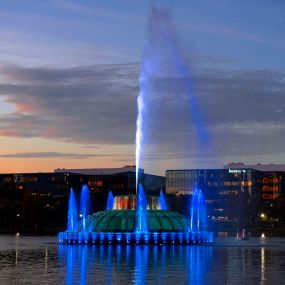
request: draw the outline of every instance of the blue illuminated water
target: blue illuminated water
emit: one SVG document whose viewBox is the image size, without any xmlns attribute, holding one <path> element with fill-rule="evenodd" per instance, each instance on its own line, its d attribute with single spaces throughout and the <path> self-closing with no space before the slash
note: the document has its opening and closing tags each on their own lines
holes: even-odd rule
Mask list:
<svg viewBox="0 0 285 285">
<path fill-rule="evenodd" d="M 68 207 L 68 213 L 67 230 L 70 231 L 75 231 L 77 227 L 78 216 L 77 209 L 76 201 L 75 196 L 72 188 L 70 191 Z"/>
<path fill-rule="evenodd" d="M 136 232 L 139 234 L 143 233 L 147 233 L 148 229 L 147 226 L 146 211 L 147 201 L 146 199 L 144 190 L 142 185 L 140 183 L 139 186 L 137 197 L 137 219 Z"/>
<path fill-rule="evenodd" d="M 107 201 L 106 210 L 111 210 L 113 209 L 114 201 L 114 197 L 112 191 L 109 191 L 108 197 Z"/>
<path fill-rule="evenodd" d="M 0 285 L 14 285 L 27 284 L 36 285 L 65 284 L 69 285 L 74 284 L 153 284 L 173 285 L 188 284 L 194 285 L 199 284 L 204 285 L 229 284 L 234 285 L 245 284 L 250 285 L 283 284 L 285 277 L 285 238 L 268 238 L 264 239 L 252 238 L 247 241 L 237 241 L 233 238 L 218 238 L 212 246 L 170 245 L 136 246 L 128 245 L 91 245 L 87 246 L 81 245 L 58 245 L 56 237 L 32 237 L 26 236 L 20 237 L 0 235 Z"/>
<path fill-rule="evenodd" d="M 196 187 L 193 192 L 191 204 L 190 213 L 191 231 L 204 231 L 206 228 L 206 217 L 207 219 L 206 210 L 206 206 L 202 191 L 202 190 Z"/>
<path fill-rule="evenodd" d="M 86 219 L 89 213 L 90 215 L 91 211 L 90 206 L 89 189 L 87 185 L 83 185 L 82 188 L 80 198 L 80 213 L 82 216 L 82 230 L 85 231 L 86 229 Z"/>
<path fill-rule="evenodd" d="M 145 281 L 145 277 L 147 273 L 147 270 L 146 261 L 148 257 L 149 252 L 149 248 L 146 246 L 142 246 L 144 247 L 136 247 L 134 254 L 135 254 L 135 265 L 134 284 L 136 284 L 143 285 Z"/>
<path fill-rule="evenodd" d="M 168 210 L 168 207 L 166 199 L 164 194 L 163 191 L 160 191 L 160 198 L 159 196 L 160 208 L 162 210 Z"/>
</svg>

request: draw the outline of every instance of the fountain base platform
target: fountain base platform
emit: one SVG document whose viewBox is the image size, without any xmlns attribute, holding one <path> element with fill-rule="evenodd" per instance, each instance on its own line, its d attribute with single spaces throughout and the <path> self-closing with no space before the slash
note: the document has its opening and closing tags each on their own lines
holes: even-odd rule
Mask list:
<svg viewBox="0 0 285 285">
<path fill-rule="evenodd" d="M 124 232 L 118 232 L 114 233 L 104 232 L 60 232 L 58 235 L 58 242 L 62 244 L 208 244 L 213 243 L 214 236 L 213 232 L 208 232 L 205 231 L 201 232 L 162 232 L 158 233 L 156 232 L 142 233 L 130 232 L 132 233 Z"/>
</svg>

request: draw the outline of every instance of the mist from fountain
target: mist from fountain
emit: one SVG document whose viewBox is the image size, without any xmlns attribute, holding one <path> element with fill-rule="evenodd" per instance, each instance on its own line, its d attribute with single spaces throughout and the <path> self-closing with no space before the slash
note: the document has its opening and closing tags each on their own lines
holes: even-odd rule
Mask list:
<svg viewBox="0 0 285 285">
<path fill-rule="evenodd" d="M 203 195 L 202 190 L 196 187 L 193 192 L 191 204 L 190 213 L 191 218 L 190 216 L 191 231 L 204 231 L 206 227 L 206 207 L 205 200 Z"/>
<path fill-rule="evenodd" d="M 80 213 L 82 216 L 82 230 L 85 231 L 86 229 L 86 218 L 90 212 L 91 211 L 90 206 L 90 200 L 89 193 L 89 189 L 87 185 L 83 185 L 82 187 L 80 199 Z"/>
<path fill-rule="evenodd" d="M 168 210 L 168 207 L 166 199 L 164 194 L 162 190 L 160 192 L 159 202 L 160 204 L 160 209 L 163 210 Z"/>
<path fill-rule="evenodd" d="M 139 186 L 137 197 L 137 210 L 136 218 L 137 216 L 136 232 L 139 233 L 146 233 L 148 232 L 146 214 L 146 209 L 147 203 L 145 193 L 142 185 L 140 183 Z"/>
<path fill-rule="evenodd" d="M 114 205 L 114 197 L 112 191 L 109 191 L 108 197 L 107 201 L 106 210 L 112 210 Z"/>
<path fill-rule="evenodd" d="M 75 196 L 72 188 L 71 187 L 70 191 L 68 207 L 68 212 L 67 231 L 72 232 L 76 230 L 77 226 L 78 216 L 77 212 L 77 208 Z"/>
</svg>

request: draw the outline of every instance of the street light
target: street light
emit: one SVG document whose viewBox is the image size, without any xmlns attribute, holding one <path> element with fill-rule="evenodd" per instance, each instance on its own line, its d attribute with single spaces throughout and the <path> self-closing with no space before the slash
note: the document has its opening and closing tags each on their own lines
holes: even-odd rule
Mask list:
<svg viewBox="0 0 285 285">
<path fill-rule="evenodd" d="M 261 213 L 260 216 L 261 219 L 266 219 L 266 215 L 263 213 Z"/>
</svg>

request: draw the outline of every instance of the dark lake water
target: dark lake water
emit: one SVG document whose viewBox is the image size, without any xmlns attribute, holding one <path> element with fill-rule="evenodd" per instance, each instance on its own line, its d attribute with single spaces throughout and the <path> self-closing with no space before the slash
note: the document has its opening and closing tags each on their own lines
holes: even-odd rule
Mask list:
<svg viewBox="0 0 285 285">
<path fill-rule="evenodd" d="M 247 241 L 237 241 L 233 238 L 218 238 L 212 246 L 104 246 L 68 246 L 58 245 L 56 237 L 28 237 L 0 236 L 0 284 L 96 284 L 169 284 L 173 285 L 186 284 L 285 284 L 285 239 L 275 238 L 267 238 L 263 239 L 253 238 Z"/>
</svg>

